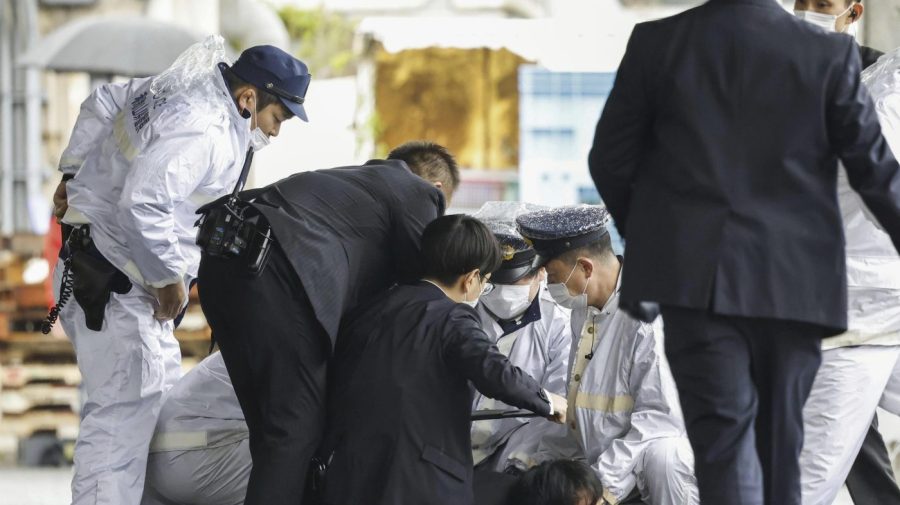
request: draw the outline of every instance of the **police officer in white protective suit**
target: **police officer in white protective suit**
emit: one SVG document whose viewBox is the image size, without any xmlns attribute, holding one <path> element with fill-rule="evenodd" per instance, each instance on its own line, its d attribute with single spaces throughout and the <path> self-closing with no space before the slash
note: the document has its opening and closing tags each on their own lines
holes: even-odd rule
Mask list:
<svg viewBox="0 0 900 505">
<path fill-rule="evenodd" d="M 697 505 L 699 500 L 693 468 L 693 454 L 687 438 L 676 389 L 662 351 L 663 337 L 660 326 L 637 321 L 618 308 L 623 259 L 613 253 L 607 226 L 609 215 L 605 208 L 598 206 L 579 206 L 544 210 L 518 216 L 517 221 L 519 232 L 532 243 L 537 255 L 535 265 L 545 265 L 549 292 L 559 304 L 572 310 L 571 327 L 575 338 L 571 349 L 568 379 L 569 436 L 563 441 L 546 438 L 535 460 L 576 456 L 583 459 L 595 469 L 604 487 L 603 500 L 608 504 L 643 503 L 651 505 Z"/>
<path fill-rule="evenodd" d="M 800 458 L 803 505 L 830 505 L 840 490 L 860 449 L 878 406 L 900 415 L 900 257 L 888 236 L 849 184 L 845 170 L 841 167 L 838 182 L 838 197 L 844 221 L 848 283 L 848 332 L 823 340 L 822 361 L 803 411 L 804 427 L 804 443 Z M 900 48 L 884 56 L 862 73 L 862 81 L 869 90 L 875 105 L 884 138 L 895 153 L 900 153 Z"/>
<path fill-rule="evenodd" d="M 239 505 L 244 503 L 252 462 L 249 447 L 249 431 L 221 354 L 216 351 L 192 369 L 170 390 L 162 407 L 150 449 L 144 495 L 142 505 Z"/>
<path fill-rule="evenodd" d="M 488 202 L 473 216 L 481 220 L 491 229 L 501 246 L 504 262 L 491 278 L 494 289 L 482 296 L 476 309 L 485 332 L 512 363 L 536 379 L 545 390 L 564 396 L 571 338 L 569 326 L 570 312 L 556 304 L 545 290 L 543 269 L 532 267 L 535 253 L 516 230 L 515 219 L 518 215 L 529 210 L 539 210 L 538 206 L 516 202 Z M 474 421 L 472 427 L 473 459 L 477 469 L 517 474 L 528 469 L 541 439 L 546 436 L 565 435 L 565 427 L 542 418 L 513 418 L 505 419 Z M 473 410 L 511 410 L 509 406 L 476 392 Z"/>
<path fill-rule="evenodd" d="M 173 333 L 175 318 L 184 308 L 189 284 L 196 276 L 201 251 L 195 244 L 197 208 L 228 193 L 236 184 L 249 149 L 259 149 L 278 134 L 281 122 L 294 115 L 307 120 L 302 104 L 310 78 L 306 65 L 274 46 L 248 48 L 232 66 L 227 65 L 223 39 L 212 36 L 184 52 L 169 69 L 158 76 L 101 86 L 84 102 L 59 168 L 65 176 L 54 198 L 55 210 L 69 234 L 57 269 L 62 325 L 73 342 L 87 397 L 75 450 L 75 470 L 72 486 L 73 504 L 138 505 L 143 491 L 148 449 L 164 394 L 180 376 L 180 350 Z"/>
</svg>

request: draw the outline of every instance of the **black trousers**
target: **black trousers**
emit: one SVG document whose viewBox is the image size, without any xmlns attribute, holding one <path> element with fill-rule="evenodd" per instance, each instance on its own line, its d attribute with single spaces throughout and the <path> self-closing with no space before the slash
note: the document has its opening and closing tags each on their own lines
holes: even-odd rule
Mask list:
<svg viewBox="0 0 900 505">
<path fill-rule="evenodd" d="M 695 467 L 701 503 L 715 505 L 801 505 L 799 456 L 803 441 L 802 409 L 811 389 L 816 372 L 821 362 L 820 341 L 825 332 L 817 326 L 785 321 L 719 316 L 700 310 L 663 307 L 666 352 L 679 393 L 689 438 L 695 454 Z"/>
<path fill-rule="evenodd" d="M 883 439 L 878 429 L 877 414 L 873 420 L 862 446 L 846 479 L 846 484 L 855 505 L 900 505 L 900 490 L 896 482 L 888 452 Z"/>
<path fill-rule="evenodd" d="M 310 460 L 320 442 L 324 427 L 326 376 L 326 366 L 331 347 L 328 336 L 317 320 L 303 286 L 280 248 L 275 247 L 264 271 L 256 278 L 250 277 L 242 260 L 225 260 L 203 257 L 199 270 L 198 285 L 202 308 L 220 348 L 249 429 L 249 442 L 253 464 L 245 505 L 297 505 L 302 503 Z"/>
</svg>

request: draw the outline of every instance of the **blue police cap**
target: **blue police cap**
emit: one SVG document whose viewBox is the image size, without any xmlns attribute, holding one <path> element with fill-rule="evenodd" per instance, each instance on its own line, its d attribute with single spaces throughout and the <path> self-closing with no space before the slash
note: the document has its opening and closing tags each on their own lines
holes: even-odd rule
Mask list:
<svg viewBox="0 0 900 505">
<path fill-rule="evenodd" d="M 249 48 L 242 52 L 231 68 L 235 75 L 247 82 L 278 97 L 283 105 L 295 115 L 304 121 L 308 121 L 304 106 L 305 96 L 311 80 L 311 76 L 305 64 L 279 48 L 268 45 L 262 45 Z"/>
<path fill-rule="evenodd" d="M 500 267 L 492 274 L 491 281 L 497 284 L 513 284 L 533 271 L 532 265 L 536 254 L 534 249 L 516 230 L 511 222 L 497 221 L 484 221 L 485 225 L 490 229 L 499 243 L 503 261 Z"/>
<path fill-rule="evenodd" d="M 522 236 L 531 243 L 537 253 L 532 267 L 541 266 L 561 254 L 596 242 L 609 232 L 607 226 L 610 220 L 609 214 L 604 206 L 581 205 L 579 206 L 562 207 L 523 214 L 516 219 L 517 227 Z"/>
</svg>

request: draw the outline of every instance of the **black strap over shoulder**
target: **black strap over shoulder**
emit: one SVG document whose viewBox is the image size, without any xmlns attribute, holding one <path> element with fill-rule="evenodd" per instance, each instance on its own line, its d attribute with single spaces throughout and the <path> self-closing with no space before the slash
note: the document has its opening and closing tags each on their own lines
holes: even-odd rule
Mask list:
<svg viewBox="0 0 900 505">
<path fill-rule="evenodd" d="M 201 215 L 196 224 L 199 228 L 196 242 L 200 247 L 204 256 L 223 258 L 245 258 L 251 274 L 258 275 L 264 268 L 268 258 L 273 239 L 271 229 L 263 217 L 246 201 L 259 193 L 253 192 L 249 195 L 241 193 L 246 181 L 253 156 L 252 147 L 247 153 L 240 176 L 231 194 L 202 207 L 196 212 Z"/>
</svg>

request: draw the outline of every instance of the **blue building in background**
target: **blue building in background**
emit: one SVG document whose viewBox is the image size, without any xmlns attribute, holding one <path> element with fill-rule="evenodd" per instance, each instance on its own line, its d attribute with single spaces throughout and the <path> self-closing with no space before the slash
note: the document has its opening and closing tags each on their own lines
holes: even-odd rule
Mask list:
<svg viewBox="0 0 900 505">
<path fill-rule="evenodd" d="M 554 72 L 535 66 L 523 66 L 519 68 L 520 122 L 519 189 L 521 201 L 553 206 L 602 203 L 589 174 L 587 160 L 597 122 L 613 85 L 615 72 L 596 73 Z M 613 243 L 618 253 L 623 250 L 622 241 L 616 230 L 611 229 Z"/>
</svg>

